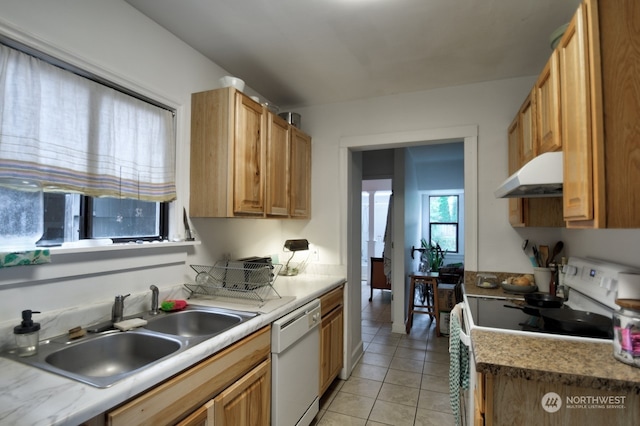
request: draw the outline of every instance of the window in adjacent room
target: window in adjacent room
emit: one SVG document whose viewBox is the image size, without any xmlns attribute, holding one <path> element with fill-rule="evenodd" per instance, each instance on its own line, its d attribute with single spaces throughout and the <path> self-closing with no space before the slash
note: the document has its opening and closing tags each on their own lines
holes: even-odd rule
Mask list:
<svg viewBox="0 0 640 426">
<path fill-rule="evenodd" d="M 429 196 L 429 238 L 432 243 L 438 243 L 442 249 L 450 253 L 458 253 L 459 217 L 459 199 L 458 195 L 439 195 L 437 196 Z"/>
</svg>

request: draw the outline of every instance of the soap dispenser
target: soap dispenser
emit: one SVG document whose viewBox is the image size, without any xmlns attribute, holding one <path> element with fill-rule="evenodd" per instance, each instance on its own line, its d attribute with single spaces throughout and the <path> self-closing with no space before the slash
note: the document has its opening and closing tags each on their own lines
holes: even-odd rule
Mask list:
<svg viewBox="0 0 640 426">
<path fill-rule="evenodd" d="M 17 347 L 16 354 L 21 357 L 26 357 L 34 355 L 37 353 L 39 342 L 39 337 L 40 323 L 34 323 L 32 319 L 32 314 L 39 313 L 38 311 L 24 310 L 22 312 L 22 323 L 14 328 L 14 335 L 15 333 Z"/>
</svg>

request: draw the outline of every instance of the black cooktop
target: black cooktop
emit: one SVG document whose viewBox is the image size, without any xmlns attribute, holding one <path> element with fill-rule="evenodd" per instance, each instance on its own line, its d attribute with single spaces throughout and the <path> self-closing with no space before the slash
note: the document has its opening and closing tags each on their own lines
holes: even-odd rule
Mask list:
<svg viewBox="0 0 640 426">
<path fill-rule="evenodd" d="M 613 339 L 612 327 L 605 330 L 597 327 L 582 327 L 578 330 L 570 330 L 557 324 L 544 320 L 540 314 L 540 308 L 528 306 L 522 301 L 492 298 L 474 298 L 468 298 L 473 319 L 476 326 L 527 332 L 554 334 L 568 336 L 608 339 Z M 567 306 L 554 309 L 572 310 Z"/>
</svg>

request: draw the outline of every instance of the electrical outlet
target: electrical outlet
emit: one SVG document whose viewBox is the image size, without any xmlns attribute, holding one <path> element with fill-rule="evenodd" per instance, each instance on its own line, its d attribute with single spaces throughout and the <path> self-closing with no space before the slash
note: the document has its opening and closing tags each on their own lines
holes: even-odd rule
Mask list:
<svg viewBox="0 0 640 426">
<path fill-rule="evenodd" d="M 311 253 L 312 261 L 317 262 L 319 261 L 319 251 L 317 247 L 313 247 L 311 250 Z"/>
</svg>

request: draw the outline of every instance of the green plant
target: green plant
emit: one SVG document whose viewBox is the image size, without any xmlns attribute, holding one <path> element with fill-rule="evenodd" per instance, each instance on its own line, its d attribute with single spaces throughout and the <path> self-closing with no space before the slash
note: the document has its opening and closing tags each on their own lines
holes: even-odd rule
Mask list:
<svg viewBox="0 0 640 426">
<path fill-rule="evenodd" d="M 421 245 L 424 251 L 421 257 L 425 261 L 427 261 L 432 271 L 436 271 L 443 266 L 444 258 L 447 252 L 447 251 L 442 249 L 438 243 L 428 242 L 423 238 L 421 240 Z"/>
</svg>

